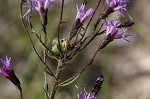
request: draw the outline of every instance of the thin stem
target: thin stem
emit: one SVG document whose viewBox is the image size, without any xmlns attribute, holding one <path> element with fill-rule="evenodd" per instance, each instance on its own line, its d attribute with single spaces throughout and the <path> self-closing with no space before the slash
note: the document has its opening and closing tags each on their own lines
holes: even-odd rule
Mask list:
<svg viewBox="0 0 150 99">
<path fill-rule="evenodd" d="M 89 64 L 85 66 L 81 71 L 77 73 L 73 76 L 63 82 L 64 83 L 68 81 L 70 81 L 70 79 L 74 79 L 72 80 L 71 84 L 74 80 L 75 82 L 74 78 L 75 78 L 82 74 L 85 70 L 89 69 L 92 65 L 91 65 L 93 62 L 98 52 L 102 49 L 109 43 L 112 41 L 110 40 L 105 40 L 107 41 L 103 40 L 102 40 L 94 53 L 94 54 L 89 63 L 87 63 Z"/>
<path fill-rule="evenodd" d="M 54 99 L 56 92 L 58 88 L 57 84 L 58 85 L 59 84 L 59 80 L 61 73 L 63 69 L 63 65 L 62 60 L 58 60 L 58 64 L 55 76 L 56 76 L 57 79 L 54 81 L 54 86 L 53 84 L 52 90 L 49 97 L 51 98 L 49 99 Z"/>
<path fill-rule="evenodd" d="M 85 30 L 87 30 L 92 20 L 93 19 L 96 12 L 101 2 L 101 0 L 98 0 L 96 7 L 94 10 L 94 11 L 91 18 L 90 19 L 87 25 Z"/>
<path fill-rule="evenodd" d="M 93 56 L 91 59 L 90 63 L 82 69 L 79 73 L 81 73 L 88 69 L 88 68 L 92 66 L 93 65 L 91 65 L 94 60 L 96 56 L 99 51 L 106 47 L 106 45 L 107 45 L 112 41 L 114 40 L 112 39 L 107 39 L 109 36 L 109 34 L 107 38 L 107 35 L 100 43 Z"/>
<path fill-rule="evenodd" d="M 20 3 L 20 17 L 22 25 L 29 38 L 31 45 L 34 51 L 38 57 L 41 61 L 46 67 L 51 74 L 52 77 L 56 78 L 54 74 L 53 73 L 49 68 L 44 62 L 42 58 L 37 51 L 32 40 L 30 33 L 27 28 L 23 20 L 22 9 L 22 7 L 24 3 L 22 0 Z"/>
<path fill-rule="evenodd" d="M 82 37 L 80 41 L 83 39 L 86 33 L 89 26 L 92 21 L 97 10 L 100 5 L 101 1 L 102 0 L 98 0 L 97 3 L 97 4 L 91 17 L 87 25 L 84 30 L 83 35 L 82 33 Z M 96 31 L 94 30 L 88 35 L 90 36 L 86 36 L 84 40 L 83 41 L 82 43 L 81 41 L 81 47 L 85 41 Z"/>
<path fill-rule="evenodd" d="M 115 11 L 113 10 L 109 7 L 106 6 L 103 11 L 103 13 L 101 13 L 97 21 L 94 26 L 94 30 L 96 30 L 101 20 L 107 18 L 109 14 L 113 13 Z"/>
<path fill-rule="evenodd" d="M 102 29 L 103 25 L 103 23 L 99 29 L 91 39 L 85 44 L 81 50 L 82 50 L 88 46 L 94 39 L 97 35 L 98 36 L 99 33 L 100 35 L 99 31 Z M 104 32 L 105 32 L 105 30 L 100 33 L 102 34 Z M 88 37 L 87 36 L 87 38 L 88 38 Z M 85 39 L 86 41 L 86 38 Z"/>
<path fill-rule="evenodd" d="M 64 0 L 62 0 L 61 6 L 61 10 L 60 17 L 59 21 L 57 34 L 58 44 L 60 52 L 63 52 L 61 51 L 60 40 L 60 27 L 62 23 L 63 14 L 64 6 Z"/>
<path fill-rule="evenodd" d="M 46 50 L 49 51 L 51 50 L 46 45 L 45 42 L 42 41 L 41 37 L 35 32 L 34 28 L 31 22 L 30 18 L 28 19 L 29 25 L 31 29 L 33 34 L 35 34 L 36 37 L 37 37 L 37 38 L 43 46 L 43 47 L 45 47 Z M 46 24 L 46 25 L 42 25 L 43 28 L 43 32 L 46 33 L 47 36 L 46 25 L 48 25 Z M 32 7 L 32 2 L 30 6 Z M 52 54 L 52 51 L 51 54 Z M 47 12 L 46 12 L 47 13 Z M 47 15 L 47 14 L 46 15 Z"/>
<path fill-rule="evenodd" d="M 83 39 L 85 35 L 90 24 L 93 19 L 96 12 L 99 6 L 100 6 L 101 0 L 98 0 L 97 4 L 91 17 L 85 29 L 84 30 L 83 34 L 81 35 L 83 35 L 81 41 Z M 86 37 L 84 41 L 95 32 L 93 30 L 93 33 L 92 31 L 88 37 Z M 83 44 L 83 43 L 82 42 L 82 44 Z"/>
<path fill-rule="evenodd" d="M 45 81 L 44 86 L 46 91 L 48 92 L 49 90 L 48 83 L 47 74 L 44 70 L 44 75 Z M 41 25 L 43 26 L 44 38 L 44 44 L 46 47 L 47 41 L 47 36 L 46 25 Z M 46 65 L 46 60 L 47 56 L 46 58 L 46 52 L 47 50 L 44 46 L 43 54 L 44 62 Z M 45 68 L 46 68 L 46 67 L 45 66 Z"/>
<path fill-rule="evenodd" d="M 22 88 L 20 87 L 18 87 L 20 94 L 20 99 L 23 99 L 23 95 Z"/>
<path fill-rule="evenodd" d="M 97 48 L 90 62 L 86 67 L 85 65 L 85 69 L 84 67 L 80 72 L 81 73 L 89 68 L 93 62 L 97 54 L 100 49 L 98 48 Z"/>
<path fill-rule="evenodd" d="M 47 51 L 50 51 L 50 50 L 44 43 L 41 39 L 39 35 L 37 33 L 33 33 L 35 34 L 37 38 L 43 46 Z M 51 53 L 52 53 L 53 52 L 51 52 Z"/>
</svg>

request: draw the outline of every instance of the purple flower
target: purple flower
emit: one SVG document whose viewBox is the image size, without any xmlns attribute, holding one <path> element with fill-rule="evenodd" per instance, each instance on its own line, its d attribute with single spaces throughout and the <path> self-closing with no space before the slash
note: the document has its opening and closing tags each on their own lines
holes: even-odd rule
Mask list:
<svg viewBox="0 0 150 99">
<path fill-rule="evenodd" d="M 114 39 L 119 39 L 123 38 L 124 39 L 130 36 L 134 36 L 134 34 L 126 34 L 124 33 L 128 30 L 127 29 L 123 29 L 121 34 L 120 32 L 119 34 L 118 30 L 117 26 L 118 28 L 121 24 L 121 22 L 116 20 L 117 21 L 111 20 L 109 21 L 103 20 L 103 22 L 106 26 L 106 36 L 110 35 L 109 36 L 109 38 Z"/>
<path fill-rule="evenodd" d="M 48 9 L 48 7 L 50 4 L 51 3 L 56 0 L 27 0 L 27 1 L 30 4 L 29 6 L 23 6 L 28 9 L 27 12 L 26 12 L 23 17 L 26 17 L 28 20 L 29 14 L 32 10 L 35 10 L 38 11 L 40 15 L 41 16 L 44 12 L 46 12 L 47 9 Z M 31 6 L 32 5 L 32 6 Z"/>
<path fill-rule="evenodd" d="M 0 73 L 8 77 L 9 76 L 11 75 L 12 69 L 10 67 L 10 62 L 11 58 L 8 58 L 7 55 L 5 59 L 0 59 L 1 64 L 3 65 L 0 69 Z"/>
<path fill-rule="evenodd" d="M 91 94 L 86 92 L 85 88 L 84 86 L 84 91 L 79 92 L 77 95 L 78 99 L 96 99 L 96 97 L 92 95 Z M 79 88 L 77 87 L 76 85 L 77 89 Z"/>
<path fill-rule="evenodd" d="M 25 16 L 27 21 L 29 19 L 29 15 L 33 9 L 34 11 L 35 9 L 35 4 L 36 0 L 27 0 L 27 2 L 31 5 L 27 6 L 22 6 L 27 9 L 27 12 L 23 15 L 23 19 Z"/>
<path fill-rule="evenodd" d="M 12 69 L 10 67 L 10 62 L 11 58 L 8 58 L 7 55 L 5 59 L 0 59 L 1 64 L 3 65 L 0 69 L 0 73 L 4 75 L 4 77 L 5 75 L 7 79 L 8 78 L 16 87 L 17 85 L 17 88 L 21 89 L 20 82 L 19 80 Z"/>
<path fill-rule="evenodd" d="M 35 0 L 35 2 L 37 6 L 35 6 L 35 9 L 39 12 L 42 10 L 40 9 L 46 10 L 51 2 L 56 1 L 54 0 Z"/>
<path fill-rule="evenodd" d="M 91 7 L 85 14 L 84 10 L 85 8 L 85 4 L 82 3 L 82 4 L 79 9 L 78 5 L 76 5 L 77 11 L 76 20 L 79 19 L 80 19 L 81 24 L 82 23 L 86 20 L 87 20 L 88 17 L 93 13 L 93 9 Z"/>
<path fill-rule="evenodd" d="M 127 30 L 127 28 L 124 28 L 122 31 L 122 33 L 118 34 L 115 36 L 114 35 L 114 39 L 121 39 L 121 38 L 127 41 L 130 41 L 126 39 L 126 38 L 130 36 L 135 36 L 137 34 L 133 34 L 131 33 L 125 34 L 125 33 Z"/>
<path fill-rule="evenodd" d="M 112 20 L 109 21 L 103 20 L 103 22 L 106 26 L 106 35 L 111 34 L 112 37 L 116 35 L 118 32 L 118 28 L 117 27 L 122 23 L 120 21 L 116 21 Z"/>
<path fill-rule="evenodd" d="M 123 11 L 126 11 L 126 8 L 125 8 L 127 4 L 129 1 L 127 0 L 106 0 L 107 5 L 114 11 L 119 11 L 119 13 L 123 16 L 124 16 Z"/>
</svg>

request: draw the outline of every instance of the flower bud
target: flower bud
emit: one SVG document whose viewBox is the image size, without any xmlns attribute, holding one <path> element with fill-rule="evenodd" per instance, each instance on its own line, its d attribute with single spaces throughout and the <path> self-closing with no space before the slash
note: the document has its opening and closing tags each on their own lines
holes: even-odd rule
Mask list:
<svg viewBox="0 0 150 99">
<path fill-rule="evenodd" d="M 57 41 L 57 39 L 53 39 L 52 44 L 52 51 L 55 55 L 59 55 L 60 53 L 60 52 L 64 53 L 68 51 L 70 48 L 69 40 L 67 39 L 60 39 L 60 45 L 61 49 L 59 49 L 58 39 Z M 61 50 L 61 51 L 60 51 L 60 50 Z"/>
<path fill-rule="evenodd" d="M 20 82 L 15 73 L 11 68 L 10 66 L 10 62 L 11 58 L 8 58 L 7 55 L 5 59 L 0 59 L 1 64 L 3 65 L 0 69 L 0 74 L 4 74 L 3 75 L 7 77 L 5 78 L 8 78 L 16 87 L 17 85 L 17 88 L 21 89 Z"/>
</svg>

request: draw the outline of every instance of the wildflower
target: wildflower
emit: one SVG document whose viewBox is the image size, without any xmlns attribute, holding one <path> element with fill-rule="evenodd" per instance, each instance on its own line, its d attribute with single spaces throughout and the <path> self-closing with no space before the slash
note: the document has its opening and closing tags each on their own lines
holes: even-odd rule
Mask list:
<svg viewBox="0 0 150 99">
<path fill-rule="evenodd" d="M 114 35 L 114 39 L 121 39 L 121 38 L 127 41 L 130 41 L 126 39 L 126 38 L 130 36 L 134 36 L 136 35 L 131 33 L 125 34 L 125 33 L 127 30 L 127 28 L 124 28 L 122 31 L 122 33 L 118 34 L 115 36 Z"/>
<path fill-rule="evenodd" d="M 106 2 L 109 8 L 112 8 L 109 10 L 115 11 L 119 11 L 119 13 L 123 16 L 124 16 L 123 11 L 126 11 L 126 6 L 129 1 L 127 0 L 106 0 Z M 109 11 L 108 10 L 108 12 L 109 12 Z"/>
<path fill-rule="evenodd" d="M 91 94 L 86 92 L 85 88 L 84 86 L 84 91 L 81 91 L 81 92 L 77 94 L 78 99 L 96 99 L 96 97 L 92 95 Z M 76 87 L 78 88 L 77 85 Z"/>
<path fill-rule="evenodd" d="M 120 33 L 118 32 L 118 28 L 121 24 L 121 22 L 116 20 L 117 21 L 111 20 L 109 21 L 111 22 L 109 22 L 105 20 L 103 22 L 106 26 L 106 36 L 109 36 L 109 39 L 113 39 L 111 40 L 115 39 L 119 39 L 123 38 L 124 39 L 130 36 L 134 36 L 130 34 L 126 34 L 124 33 L 128 30 L 127 29 L 123 29 L 122 33 Z"/>
<path fill-rule="evenodd" d="M 38 6 L 35 6 L 35 9 L 40 13 L 41 13 L 45 12 L 48 8 L 49 4 L 54 1 L 56 0 L 35 0 L 35 4 Z"/>
<path fill-rule="evenodd" d="M 126 39 L 127 37 L 131 36 L 135 36 L 135 34 L 127 33 L 129 34 L 124 33 L 127 31 L 127 28 L 123 29 L 121 33 L 120 34 L 118 29 L 120 26 L 121 24 L 122 26 L 121 22 L 116 20 L 117 21 L 111 20 L 109 22 L 105 20 L 103 20 L 103 22 L 106 26 L 106 35 L 99 46 L 99 50 L 104 48 L 105 47 L 111 42 L 115 39 L 123 39 L 127 41 L 130 41 Z"/>
<path fill-rule="evenodd" d="M 8 58 L 7 55 L 5 59 L 0 59 L 1 64 L 3 65 L 0 69 L 0 74 L 4 74 L 3 75 L 7 77 L 5 78 L 8 78 L 16 87 L 17 85 L 17 88 L 21 89 L 20 82 L 19 80 L 12 69 L 11 70 L 10 63 L 11 58 Z"/>
<path fill-rule="evenodd" d="M 23 6 L 28 9 L 26 13 L 25 13 L 23 17 L 26 17 L 27 21 L 29 17 L 29 13 L 33 10 L 34 10 L 38 11 L 41 19 L 41 21 L 45 21 L 45 16 L 47 15 L 47 11 L 48 7 L 50 4 L 51 3 L 56 0 L 28 0 L 27 2 L 31 5 L 27 6 Z"/>
<path fill-rule="evenodd" d="M 79 29 L 88 18 L 93 12 L 93 10 L 91 7 L 85 14 L 84 8 L 85 10 L 85 4 L 82 3 L 82 4 L 79 9 L 78 5 L 76 5 L 77 11 L 77 13 L 74 25 L 73 25 L 70 35 L 70 39 L 69 37 L 70 41 L 77 33 Z"/>
<path fill-rule="evenodd" d="M 88 17 L 93 13 L 93 9 L 91 7 L 85 14 L 84 10 L 85 8 L 85 4 L 82 3 L 82 4 L 79 9 L 78 5 L 76 5 L 77 11 L 76 20 L 79 19 L 82 24 L 85 20 L 87 20 Z"/>
<path fill-rule="evenodd" d="M 0 60 L 2 65 L 4 66 L 1 68 L 0 69 L 0 73 L 6 76 L 10 76 L 11 74 L 12 69 L 10 67 L 10 62 L 11 58 L 8 58 L 6 55 L 6 59 L 2 59 Z"/>
</svg>

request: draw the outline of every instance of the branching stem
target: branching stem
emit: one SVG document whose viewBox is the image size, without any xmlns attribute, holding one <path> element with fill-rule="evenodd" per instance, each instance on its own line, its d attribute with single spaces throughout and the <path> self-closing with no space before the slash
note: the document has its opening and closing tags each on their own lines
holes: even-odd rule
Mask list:
<svg viewBox="0 0 150 99">
<path fill-rule="evenodd" d="M 58 64 L 55 76 L 56 76 L 57 79 L 55 80 L 53 85 L 52 90 L 49 97 L 51 98 L 49 99 L 54 99 L 56 92 L 58 88 L 58 86 L 57 86 L 59 83 L 59 79 L 64 66 L 63 67 L 64 63 L 63 65 L 62 60 L 58 60 Z"/>
</svg>

